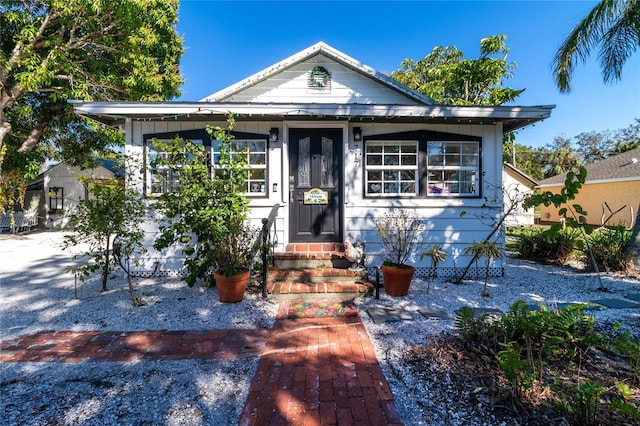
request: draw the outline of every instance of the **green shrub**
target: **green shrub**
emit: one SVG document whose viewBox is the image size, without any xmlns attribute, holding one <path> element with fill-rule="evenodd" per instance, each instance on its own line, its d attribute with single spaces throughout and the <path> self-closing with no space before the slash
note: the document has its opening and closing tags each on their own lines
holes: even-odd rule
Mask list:
<svg viewBox="0 0 640 426">
<path fill-rule="evenodd" d="M 612 228 L 603 228 L 596 231 L 589 235 L 588 239 L 592 249 L 593 254 L 599 268 L 608 271 L 627 271 L 631 264 L 631 256 L 625 251 L 632 237 L 632 231 L 628 230 L 623 227 L 614 227 Z"/>
<path fill-rule="evenodd" d="M 552 393 L 546 397 L 551 404 L 563 412 L 568 422 L 562 424 L 591 425 L 604 424 L 598 417 L 614 410 L 626 419 L 640 420 L 640 416 L 634 392 L 629 383 L 615 380 L 615 385 L 603 384 L 596 380 L 582 377 L 581 368 L 590 352 L 598 353 L 599 348 L 622 358 L 630 358 L 630 364 L 637 372 L 640 361 L 640 342 L 632 335 L 626 332 L 613 339 L 597 332 L 594 317 L 584 314 L 588 304 L 575 304 L 559 310 L 541 305 L 538 310 L 532 310 L 525 301 L 519 300 L 510 307 L 509 311 L 500 318 L 488 314 L 476 316 L 470 307 L 462 307 L 455 319 L 455 324 L 460 340 L 469 351 L 469 355 L 494 362 L 498 365 L 511 387 L 511 393 L 516 407 L 524 407 L 525 397 L 530 398 L 531 394 L 539 402 L 540 393 L 536 394 L 536 389 L 551 389 Z M 554 370 L 554 366 L 568 364 L 577 365 L 577 375 L 572 382 L 570 377 L 551 376 L 549 372 Z M 620 325 L 616 324 L 613 329 L 619 329 Z"/>
<path fill-rule="evenodd" d="M 574 252 L 577 248 L 581 248 L 580 243 L 580 232 L 573 228 L 559 229 L 554 227 L 546 229 L 538 228 L 529 228 L 520 233 L 519 239 L 515 247 L 521 258 L 538 261 L 554 263 L 565 263 L 572 258 Z"/>
<path fill-rule="evenodd" d="M 621 353 L 629 357 L 631 366 L 637 373 L 640 377 L 640 339 L 639 339 L 627 330 L 625 330 L 613 340 L 613 348 L 614 348 Z M 617 332 L 621 327 L 619 323 L 615 323 L 614 328 Z"/>
<path fill-rule="evenodd" d="M 248 200 L 245 193 L 247 174 L 247 155 L 236 155 L 243 151 L 243 147 L 237 145 L 231 133 L 235 123 L 233 115 L 229 115 L 226 129 L 208 125 L 206 129 L 213 139 L 219 142 L 221 153 L 213 173 L 202 145 L 177 137 L 168 141 L 152 140 L 155 147 L 166 155 L 157 157 L 151 167 L 161 166 L 169 170 L 176 181 L 172 191 L 162 195 L 158 201 L 157 207 L 169 219 L 160 228 L 160 233 L 154 243 L 155 250 L 162 250 L 179 243 L 186 257 L 184 264 L 188 274 L 183 279 L 191 287 L 200 279 L 205 287 L 212 284 L 212 272 L 230 259 L 236 257 L 238 268 L 245 268 L 250 261 L 249 250 L 251 246 L 250 233 L 244 225 L 248 210 Z M 233 270 L 231 266 L 225 269 L 226 274 Z"/>
<path fill-rule="evenodd" d="M 607 390 L 598 381 L 588 380 L 581 384 L 561 387 L 556 387 L 556 391 L 561 401 L 557 404 L 559 408 L 567 414 L 576 424 L 588 426 L 598 424 L 596 417 L 599 397 Z"/>
<path fill-rule="evenodd" d="M 461 340 L 468 347 L 479 348 L 488 355 L 494 356 L 512 386 L 514 400 L 520 405 L 523 394 L 531 388 L 536 378 L 542 380 L 544 365 L 550 361 L 570 362 L 579 357 L 592 345 L 600 342 L 602 338 L 595 330 L 595 319 L 583 313 L 587 305 L 572 305 L 557 312 L 541 305 L 540 310 L 531 310 L 524 300 L 519 300 L 512 305 L 508 313 L 498 320 L 489 315 L 474 316 L 472 308 L 464 307 L 459 311 L 455 321 L 455 325 Z"/>
</svg>

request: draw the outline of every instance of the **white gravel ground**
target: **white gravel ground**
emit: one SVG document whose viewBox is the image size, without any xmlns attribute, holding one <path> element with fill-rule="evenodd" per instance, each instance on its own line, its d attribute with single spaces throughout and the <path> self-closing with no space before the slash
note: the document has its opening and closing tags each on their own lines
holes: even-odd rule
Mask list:
<svg viewBox="0 0 640 426">
<path fill-rule="evenodd" d="M 134 424 L 227 425 L 236 424 L 257 364 L 257 359 L 244 358 L 236 360 L 114 362 L 50 363 L 0 363 L 0 424 L 13 425 L 113 425 Z M 48 232 L 15 237 L 0 236 L 0 341 L 43 330 L 132 330 L 155 329 L 181 330 L 227 328 L 271 328 L 278 305 L 249 294 L 240 304 L 220 304 L 215 289 L 190 288 L 178 279 L 136 279 L 136 290 L 148 304 L 143 307 L 132 307 L 123 274 L 117 272 L 109 282 L 110 292 L 100 293 L 97 277 L 78 286 L 79 299 L 74 299 L 74 279 L 66 270 L 73 264 L 70 252 L 60 250 L 62 233 Z M 469 281 L 457 286 L 436 278 L 428 295 L 425 281 L 414 280 L 408 297 L 392 298 L 382 294 L 379 300 L 369 297 L 357 301 L 363 321 L 376 349 L 377 355 L 395 396 L 398 409 L 406 425 L 494 425 L 489 410 L 478 418 L 478 407 L 470 407 L 468 396 L 447 392 L 447 383 L 427 388 L 403 361 L 403 354 L 410 348 L 453 328 L 453 320 L 428 320 L 416 311 L 420 308 L 442 309 L 452 315 L 462 306 L 498 308 L 504 312 L 518 298 L 533 303 L 581 302 L 605 298 L 623 298 L 626 293 L 640 293 L 640 281 L 627 277 L 604 275 L 603 280 L 611 293 L 597 292 L 598 283 L 595 276 L 510 258 L 505 278 L 490 278 L 490 298 L 481 298 L 482 282 Z M 593 312 L 600 324 L 618 321 L 640 336 L 640 309 L 609 309 Z M 414 320 L 382 324 L 374 324 L 364 310 L 373 306 L 401 307 L 410 313 Z"/>
</svg>

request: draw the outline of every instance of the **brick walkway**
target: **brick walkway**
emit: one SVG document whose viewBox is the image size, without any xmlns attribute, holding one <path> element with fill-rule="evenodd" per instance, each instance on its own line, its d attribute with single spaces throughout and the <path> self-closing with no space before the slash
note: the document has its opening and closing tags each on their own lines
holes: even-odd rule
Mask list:
<svg viewBox="0 0 640 426">
<path fill-rule="evenodd" d="M 377 361 L 372 344 L 359 317 L 277 320 L 265 351 L 262 356 L 239 421 L 241 426 L 256 425 L 386 425 L 402 424 L 396 409 L 392 393 Z"/>
<path fill-rule="evenodd" d="M 358 315 L 332 318 L 290 319 L 277 319 L 272 330 L 241 329 L 237 330 L 170 331 L 43 332 L 0 343 L 0 362 L 79 362 L 85 360 L 110 361 L 199 359 L 223 359 L 260 356 L 260 361 L 239 421 L 241 425 L 401 425 L 392 394 L 376 358 L 372 344 Z M 282 304 L 280 316 L 287 311 Z"/>
<path fill-rule="evenodd" d="M 109 361 L 165 360 L 200 359 L 229 359 L 261 356 L 271 331 L 262 329 L 230 329 L 228 330 L 170 331 L 163 330 L 137 331 L 45 332 L 22 336 L 10 341 L 3 341 L 0 346 L 0 362 L 65 362 L 72 363 L 86 360 Z"/>
</svg>

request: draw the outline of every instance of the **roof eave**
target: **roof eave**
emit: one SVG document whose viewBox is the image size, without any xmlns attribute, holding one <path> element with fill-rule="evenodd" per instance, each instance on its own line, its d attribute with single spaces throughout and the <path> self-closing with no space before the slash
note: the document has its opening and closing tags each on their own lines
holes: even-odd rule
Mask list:
<svg viewBox="0 0 640 426">
<path fill-rule="evenodd" d="M 502 164 L 512 171 L 525 180 L 527 180 L 531 185 L 535 187 L 538 186 L 538 182 L 521 170 L 509 163 L 506 162 Z"/>
<path fill-rule="evenodd" d="M 336 117 L 345 119 L 364 118 L 393 120 L 412 119 L 416 121 L 443 120 L 454 120 L 458 123 L 479 124 L 495 124 L 499 121 L 503 123 L 504 131 L 511 131 L 548 118 L 555 105 L 543 106 L 464 106 L 426 105 L 422 106 L 365 104 L 296 104 L 250 103 L 170 102 L 87 102 L 71 100 L 75 112 L 82 115 L 89 116 L 106 124 L 121 122 L 126 118 L 142 120 L 168 120 L 187 121 L 200 120 L 212 117 L 225 117 L 231 112 L 245 119 L 260 120 L 271 120 L 275 117 L 292 119 L 299 118 L 317 118 Z"/>
<path fill-rule="evenodd" d="M 585 180 L 585 184 L 597 184 L 616 183 L 629 182 L 640 181 L 640 176 L 629 176 L 625 177 L 604 179 Z M 565 181 L 561 181 L 563 182 L 551 183 L 539 184 L 535 187 L 540 188 L 549 188 L 563 186 Z"/>
</svg>

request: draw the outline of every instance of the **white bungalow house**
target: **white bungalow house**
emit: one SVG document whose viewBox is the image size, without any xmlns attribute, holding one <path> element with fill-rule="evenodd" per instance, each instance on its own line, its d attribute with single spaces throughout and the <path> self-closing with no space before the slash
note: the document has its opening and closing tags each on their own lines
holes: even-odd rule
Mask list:
<svg viewBox="0 0 640 426">
<path fill-rule="evenodd" d="M 493 220 L 502 214 L 502 198 L 488 209 L 483 198 L 502 188 L 502 133 L 513 131 L 548 118 L 554 106 L 457 106 L 439 105 L 431 99 L 398 83 L 387 76 L 324 43 L 319 42 L 233 85 L 195 102 L 95 102 L 71 101 L 77 113 L 111 126 L 119 126 L 126 135 L 126 153 L 146 163 L 155 153 L 152 138 L 166 139 L 178 135 L 201 142 L 215 160 L 217 147 L 204 129 L 207 124 L 225 126 L 227 113 L 234 112 L 236 123 L 234 133 L 236 141 L 244 141 L 251 151 L 250 177 L 247 188 L 252 218 L 258 222 L 279 205 L 275 222 L 278 244 L 275 251 L 284 251 L 289 243 L 341 243 L 347 237 L 366 242 L 367 264 L 371 266 L 381 263 L 379 242 L 373 220 L 393 208 L 415 209 L 426 224 L 425 245 L 439 241 L 451 255 L 442 266 L 441 275 L 452 274 L 470 259 L 463 252 L 470 244 L 482 240 L 491 232 Z M 147 172 L 143 179 L 128 182 L 149 198 L 162 192 L 166 186 L 162 176 Z M 166 260 L 171 254 L 159 254 L 149 250 L 149 261 L 160 261 L 160 268 L 168 273 L 178 264 Z M 491 266 L 491 274 L 502 274 L 504 267 L 502 259 Z M 427 264 L 416 258 L 417 274 L 425 273 Z M 149 242 L 158 226 L 149 222 Z"/>
<path fill-rule="evenodd" d="M 505 219 L 504 224 L 508 226 L 522 226 L 533 225 L 535 222 L 535 213 L 533 207 L 526 209 L 522 207 L 522 201 L 533 193 L 535 187 L 539 184 L 534 179 L 516 167 L 509 163 L 504 163 L 503 176 L 502 185 L 503 183 L 505 213 L 513 203 L 513 208 Z"/>
<path fill-rule="evenodd" d="M 118 179 L 121 183 L 124 178 L 122 167 L 115 161 L 107 159 L 96 159 L 97 164 L 95 168 L 85 169 L 71 165 L 65 161 L 53 165 L 39 175 L 27 185 L 22 211 L 15 212 L 12 223 L 10 211 L 0 215 L 0 231 L 18 232 L 40 227 L 51 229 L 67 227 L 71 217 L 76 211 L 81 200 L 92 196 L 85 184 L 80 181 L 81 176 L 98 182 Z"/>
<path fill-rule="evenodd" d="M 66 160 L 50 167 L 28 185 L 25 200 L 26 210 L 31 211 L 35 210 L 41 221 L 41 225 L 46 228 L 66 228 L 72 215 L 76 211 L 80 201 L 91 197 L 89 190 L 85 184 L 79 180 L 81 176 L 98 182 L 124 178 L 122 167 L 118 165 L 116 161 L 105 159 L 96 159 L 97 164 L 95 168 L 85 169 L 70 165 Z"/>
</svg>

